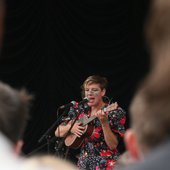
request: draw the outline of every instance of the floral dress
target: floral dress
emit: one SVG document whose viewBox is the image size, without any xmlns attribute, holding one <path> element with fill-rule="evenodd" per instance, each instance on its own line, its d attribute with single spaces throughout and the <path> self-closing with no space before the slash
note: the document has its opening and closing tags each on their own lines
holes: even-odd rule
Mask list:
<svg viewBox="0 0 170 170">
<path fill-rule="evenodd" d="M 89 137 L 84 139 L 80 149 L 80 154 L 78 162 L 78 166 L 80 170 L 113 170 L 115 162 L 118 158 L 120 154 L 118 150 L 116 149 L 111 150 L 107 145 L 104 139 L 104 136 L 101 124 L 98 118 L 97 118 L 93 120 L 94 129 L 92 135 Z M 108 112 L 108 124 L 109 124 L 112 131 L 117 136 L 118 142 L 122 136 L 123 137 L 125 130 L 125 129 L 124 125 L 126 120 L 125 111 L 121 108 L 119 107 L 118 109 Z M 74 118 L 76 114 L 76 112 L 79 112 L 78 118 L 81 119 L 86 112 L 84 108 L 78 109 L 76 105 L 75 107 L 70 109 L 69 114 L 70 117 Z"/>
</svg>

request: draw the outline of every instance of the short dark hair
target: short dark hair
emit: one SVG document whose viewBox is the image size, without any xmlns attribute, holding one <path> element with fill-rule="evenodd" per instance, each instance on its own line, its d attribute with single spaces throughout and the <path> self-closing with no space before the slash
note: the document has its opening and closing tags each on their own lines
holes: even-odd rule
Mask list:
<svg viewBox="0 0 170 170">
<path fill-rule="evenodd" d="M 84 97 L 85 86 L 88 84 L 94 84 L 92 83 L 96 84 L 99 84 L 101 89 L 104 90 L 102 89 L 107 89 L 108 83 L 108 81 L 106 77 L 104 77 L 97 75 L 93 75 L 86 78 L 86 79 L 83 83 L 81 87 L 82 91 L 82 96 Z"/>
<path fill-rule="evenodd" d="M 29 116 L 29 110 L 30 102 L 32 98 L 32 95 L 28 94 L 28 93 L 25 89 L 17 90 L 13 88 L 7 84 L 0 82 L 0 130 L 8 139 L 14 143 L 16 143 L 20 138 L 21 140 L 23 135 Z"/>
</svg>

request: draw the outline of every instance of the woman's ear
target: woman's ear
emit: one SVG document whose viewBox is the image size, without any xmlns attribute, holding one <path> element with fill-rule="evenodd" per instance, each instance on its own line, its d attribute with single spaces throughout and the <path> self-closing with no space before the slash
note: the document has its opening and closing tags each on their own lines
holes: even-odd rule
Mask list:
<svg viewBox="0 0 170 170">
<path fill-rule="evenodd" d="M 103 89 L 102 92 L 102 96 L 105 96 L 106 92 L 106 89 Z"/>
<path fill-rule="evenodd" d="M 126 130 L 124 138 L 125 143 L 126 147 L 126 148 L 134 160 L 139 160 L 141 159 L 140 155 L 140 151 L 139 144 L 138 145 L 136 134 L 133 129 L 129 129 L 127 130 Z"/>
</svg>

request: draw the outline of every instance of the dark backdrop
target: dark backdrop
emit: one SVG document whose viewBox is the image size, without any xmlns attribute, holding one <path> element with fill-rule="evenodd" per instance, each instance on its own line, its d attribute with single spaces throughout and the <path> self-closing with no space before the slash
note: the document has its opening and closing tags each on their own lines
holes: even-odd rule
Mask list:
<svg viewBox="0 0 170 170">
<path fill-rule="evenodd" d="M 128 108 L 137 86 L 148 71 L 149 63 L 149 55 L 146 49 L 145 45 L 143 29 L 145 19 L 149 6 L 148 0 L 87 0 L 83 1 L 77 0 L 13 0 L 7 2 L 7 10 L 5 23 L 5 27 L 4 43 L 0 65 L 0 79 L 17 88 L 26 87 L 35 97 L 33 105 L 31 109 L 31 118 L 28 123 L 24 137 L 25 144 L 23 152 L 27 154 L 42 145 L 43 142 L 39 144 L 38 139 L 50 128 L 57 118 L 57 107 L 73 100 L 81 101 L 80 86 L 86 77 L 93 74 L 99 74 L 108 78 L 109 82 L 109 87 L 107 96 L 120 104 L 127 112 L 127 120 L 126 127 L 129 126 Z"/>
</svg>

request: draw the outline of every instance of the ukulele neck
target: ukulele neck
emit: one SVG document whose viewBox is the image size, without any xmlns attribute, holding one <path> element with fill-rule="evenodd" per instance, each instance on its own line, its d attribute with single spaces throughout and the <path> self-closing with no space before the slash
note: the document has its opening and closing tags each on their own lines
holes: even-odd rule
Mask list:
<svg viewBox="0 0 170 170">
<path fill-rule="evenodd" d="M 96 118 L 98 116 L 92 116 L 86 120 L 85 119 L 82 123 L 83 126 L 85 126 Z"/>
</svg>

